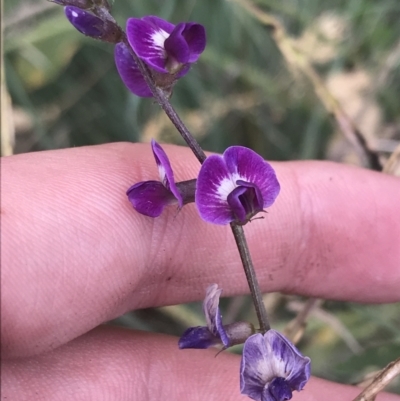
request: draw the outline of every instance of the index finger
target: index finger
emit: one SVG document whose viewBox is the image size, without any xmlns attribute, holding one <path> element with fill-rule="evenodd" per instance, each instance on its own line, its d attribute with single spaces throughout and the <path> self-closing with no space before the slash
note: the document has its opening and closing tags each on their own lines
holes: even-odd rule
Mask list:
<svg viewBox="0 0 400 401">
<path fill-rule="evenodd" d="M 216 226 L 200 221 L 194 205 L 187 205 L 179 214 L 172 206 L 155 220 L 134 212 L 125 195 L 126 189 L 135 182 L 157 178 L 157 171 L 149 145 L 113 144 L 109 145 L 37 153 L 6 158 L 2 162 L 3 177 L 2 222 L 2 341 L 3 355 L 24 355 L 57 346 L 130 309 L 178 303 L 202 299 L 206 285 L 216 282 L 230 295 L 247 292 L 247 286 L 233 238 L 228 227 Z M 283 191 L 264 219 L 246 225 L 245 230 L 259 280 L 264 291 L 283 291 L 320 297 L 370 302 L 389 302 L 399 300 L 400 221 L 394 217 L 399 208 L 400 186 L 396 178 L 347 166 L 324 162 L 292 162 L 274 164 Z M 177 180 L 195 178 L 200 166 L 188 149 L 166 145 Z"/>
</svg>

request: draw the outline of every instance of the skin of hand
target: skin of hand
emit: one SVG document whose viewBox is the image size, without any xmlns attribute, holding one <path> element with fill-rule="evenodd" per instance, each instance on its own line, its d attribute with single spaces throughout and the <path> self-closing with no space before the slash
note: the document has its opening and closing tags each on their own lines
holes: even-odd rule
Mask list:
<svg viewBox="0 0 400 401">
<path fill-rule="evenodd" d="M 123 143 L 18 155 L 2 159 L 2 216 L 1 323 L 2 397 L 11 400 L 191 400 L 244 400 L 239 391 L 239 356 L 223 353 L 216 358 L 214 350 L 177 350 L 177 338 L 98 325 L 133 309 L 174 304 L 203 299 L 206 286 L 215 282 L 223 289 L 226 296 L 247 293 L 248 288 L 230 228 L 205 223 L 200 219 L 193 204 L 186 206 L 177 215 L 176 208 L 168 207 L 159 218 L 153 219 L 134 212 L 125 195 L 126 189 L 136 182 L 158 178 L 157 170 L 149 145 Z M 259 281 L 263 291 L 279 291 L 323 298 L 373 303 L 400 301 L 400 221 L 399 217 L 400 180 L 394 177 L 344 165 L 312 161 L 273 163 L 282 189 L 276 202 L 262 220 L 256 220 L 244 226 Z M 292 394 L 295 401 L 352 400 L 360 389 L 312 378 L 303 392 Z M 188 149 L 166 145 L 165 149 L 171 161 L 177 181 L 195 178 L 201 166 Z M 377 401 L 400 401 L 399 395 L 379 394 Z"/>
</svg>

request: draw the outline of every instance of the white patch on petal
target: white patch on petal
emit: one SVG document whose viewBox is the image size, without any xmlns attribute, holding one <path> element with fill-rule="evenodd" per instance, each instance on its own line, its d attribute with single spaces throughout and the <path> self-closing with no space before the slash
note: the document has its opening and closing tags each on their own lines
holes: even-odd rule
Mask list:
<svg viewBox="0 0 400 401">
<path fill-rule="evenodd" d="M 157 166 L 158 168 L 160 180 L 163 184 L 165 187 L 166 183 L 166 171 L 164 167 L 161 164 Z"/>
<path fill-rule="evenodd" d="M 229 194 L 237 187 L 236 182 L 238 180 L 244 180 L 239 174 L 235 173 L 230 176 L 230 178 L 225 178 L 220 182 L 218 186 L 217 193 L 220 199 L 224 201 L 226 201 Z"/>
<path fill-rule="evenodd" d="M 269 384 L 273 379 L 277 377 L 281 377 L 286 379 L 288 376 L 288 372 L 285 371 L 285 361 L 276 358 L 272 351 L 271 345 L 267 341 L 266 345 L 267 349 L 266 355 L 264 355 L 264 359 L 258 359 L 257 365 L 255 369 L 258 374 L 261 381 L 265 384 Z"/>
<path fill-rule="evenodd" d="M 286 379 L 288 376 L 288 372 L 285 370 L 286 364 L 284 360 L 280 359 L 278 360 L 275 356 L 271 359 L 273 360 L 272 365 L 274 372 L 275 376 L 277 377 L 281 377 Z"/>
<path fill-rule="evenodd" d="M 76 11 L 72 11 L 71 13 L 72 17 L 76 18 L 77 16 L 78 18 L 78 13 Z"/>
<path fill-rule="evenodd" d="M 156 31 L 152 34 L 151 39 L 153 42 L 155 47 L 160 47 L 158 48 L 164 49 L 164 43 L 166 39 L 170 36 L 167 32 L 161 29 L 157 31 Z"/>
</svg>

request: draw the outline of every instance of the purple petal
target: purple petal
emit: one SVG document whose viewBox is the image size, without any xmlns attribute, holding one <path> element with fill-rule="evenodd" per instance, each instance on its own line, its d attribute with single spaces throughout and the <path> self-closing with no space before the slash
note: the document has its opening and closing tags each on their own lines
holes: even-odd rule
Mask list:
<svg viewBox="0 0 400 401">
<path fill-rule="evenodd" d="M 167 67 L 170 73 L 176 72 L 173 70 L 179 68 L 183 64 L 185 64 L 189 61 L 190 53 L 189 47 L 186 40 L 182 34 L 183 30 L 185 29 L 186 23 L 179 23 L 175 28 L 168 38 L 165 40 L 164 47 L 167 54 L 168 62 L 169 65 Z"/>
<path fill-rule="evenodd" d="M 280 377 L 273 379 L 271 383 L 264 389 L 264 393 L 268 392 L 272 397 L 272 400 L 281 401 L 290 400 L 292 397 L 292 390 L 286 380 Z M 263 397 L 267 399 L 268 399 L 268 395 L 267 397 Z"/>
<path fill-rule="evenodd" d="M 225 347 L 229 347 L 229 339 L 222 324 L 222 317 L 219 308 L 219 299 L 223 289 L 218 289 L 218 284 L 211 284 L 207 289 L 205 298 L 203 304 L 203 309 L 209 331 L 215 336 L 220 338 L 222 342 Z"/>
<path fill-rule="evenodd" d="M 141 59 L 157 71 L 163 73 L 168 73 L 166 66 L 166 62 L 167 54 L 164 48 L 164 41 L 168 38 L 170 33 L 165 30 L 160 26 L 159 19 L 155 20 L 156 17 L 149 17 L 145 19 L 128 18 L 126 31 L 128 40 L 133 49 L 140 59 Z M 165 27 L 165 23 L 161 25 Z"/>
<path fill-rule="evenodd" d="M 160 28 L 169 34 L 171 34 L 175 27 L 175 25 L 171 23 L 156 16 L 146 16 L 142 18 L 142 20 L 151 24 L 156 27 Z"/>
<path fill-rule="evenodd" d="M 254 184 L 246 182 L 241 180 L 237 180 L 236 184 L 240 185 L 231 192 L 228 196 L 227 201 L 235 217 L 235 221 L 237 221 L 241 224 L 245 224 L 250 220 L 252 216 L 263 210 L 263 200 L 260 189 Z"/>
<path fill-rule="evenodd" d="M 124 43 L 120 42 L 115 47 L 114 55 L 115 59 L 116 66 L 120 76 L 125 85 L 132 92 L 136 95 L 142 97 L 152 97 L 151 91 L 144 79 L 137 65 L 129 51 L 128 47 Z"/>
<path fill-rule="evenodd" d="M 182 22 L 176 26 L 169 37 L 165 40 L 164 47 L 167 52 L 168 56 L 172 58 L 182 64 L 186 64 L 189 60 L 190 53 L 188 44 L 185 38 L 182 33 L 186 26 L 185 22 Z"/>
<path fill-rule="evenodd" d="M 210 223 L 225 225 L 233 221 L 235 217 L 232 210 L 227 202 L 227 198 L 230 192 L 234 190 L 236 186 L 226 166 L 224 159 L 218 155 L 211 155 L 205 160 L 200 170 L 197 181 L 196 194 L 196 205 L 199 213 L 202 219 Z"/>
<path fill-rule="evenodd" d="M 269 386 L 265 386 L 262 392 L 261 398 L 258 398 L 262 401 L 276 401 L 276 400 L 269 390 L 268 387 Z"/>
<path fill-rule="evenodd" d="M 179 340 L 178 345 L 180 349 L 192 348 L 199 349 L 204 349 L 218 345 L 222 345 L 220 338 L 215 336 L 211 333 L 207 327 L 193 327 L 186 330 Z"/>
<path fill-rule="evenodd" d="M 275 378 L 281 378 L 285 380 L 292 390 L 301 390 L 309 379 L 310 375 L 310 359 L 301 355 L 299 351 L 282 335 L 274 330 L 270 330 L 265 334 L 256 334 L 250 337 L 245 343 L 243 350 L 241 365 L 241 392 L 256 400 L 261 400 L 265 387 L 270 385 Z M 280 390 L 276 388 L 276 391 L 281 391 L 283 397 L 288 392 L 281 386 Z"/>
<path fill-rule="evenodd" d="M 151 144 L 156 163 L 159 171 L 160 179 L 163 185 L 174 195 L 178 202 L 180 209 L 183 205 L 183 200 L 182 196 L 177 187 L 175 182 L 173 172 L 168 158 L 165 152 L 159 144 L 152 138 Z"/>
<path fill-rule="evenodd" d="M 272 374 L 266 374 L 264 367 L 268 365 L 268 356 L 266 344 L 262 334 L 256 334 L 248 338 L 244 345 L 243 350 L 240 371 L 240 389 L 241 393 L 247 395 L 251 398 L 258 401 L 262 399 L 263 390 L 268 381 L 272 380 L 273 376 Z"/>
<path fill-rule="evenodd" d="M 186 23 L 185 29 L 182 34 L 186 41 L 188 45 L 190 54 L 188 61 L 189 63 L 193 63 L 197 61 L 200 55 L 204 51 L 206 44 L 206 37 L 205 28 L 201 24 L 193 23 Z"/>
<path fill-rule="evenodd" d="M 180 23 L 175 28 L 169 37 L 165 40 L 164 47 L 167 53 L 168 58 L 166 67 L 170 73 L 174 73 L 185 64 L 189 63 L 193 63 L 197 61 L 200 55 L 204 50 L 206 41 L 205 38 L 205 30 L 202 25 L 194 23 Z M 180 72 L 179 77 L 185 75 Z"/>
<path fill-rule="evenodd" d="M 286 338 L 281 334 L 271 329 L 267 334 L 271 332 L 267 341 L 270 342 L 273 354 L 275 359 L 279 359 L 285 363 L 286 380 L 292 388 L 298 391 L 302 390 L 310 377 L 311 363 L 310 358 L 304 357 L 296 347 Z"/>
<path fill-rule="evenodd" d="M 264 204 L 263 205 L 264 208 L 271 206 L 280 192 L 280 186 L 274 170 L 271 165 L 264 160 L 260 155 L 248 148 L 237 146 L 230 147 L 224 152 L 223 157 L 226 163 L 228 171 L 238 179 L 255 184 L 260 190 L 262 195 Z"/>
<path fill-rule="evenodd" d="M 103 21 L 99 18 L 90 13 L 79 8 L 74 6 L 67 6 L 64 11 L 67 18 L 70 22 L 78 31 L 87 36 L 95 38 L 100 38 L 103 34 Z"/>
<path fill-rule="evenodd" d="M 127 194 L 129 200 L 134 208 L 140 213 L 150 217 L 158 217 L 162 212 L 165 206 L 176 202 L 176 199 L 172 193 L 161 183 L 157 181 L 144 181 L 146 182 L 141 182 L 134 185 L 128 189 Z"/>
</svg>

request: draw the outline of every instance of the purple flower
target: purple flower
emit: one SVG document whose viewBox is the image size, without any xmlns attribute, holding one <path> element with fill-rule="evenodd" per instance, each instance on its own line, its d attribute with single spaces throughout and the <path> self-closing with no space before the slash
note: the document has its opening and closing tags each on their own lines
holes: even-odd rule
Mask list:
<svg viewBox="0 0 400 401">
<path fill-rule="evenodd" d="M 205 50 L 206 39 L 204 27 L 196 23 L 180 23 L 176 26 L 160 18 L 153 16 L 148 16 L 140 19 L 131 17 L 127 22 L 127 38 L 132 48 L 138 57 L 150 67 L 156 85 L 166 90 L 170 91 L 177 79 L 185 75 L 189 70 L 191 64 L 197 61 L 200 55 Z M 118 71 L 124 83 L 134 94 L 144 97 L 152 97 L 151 92 L 139 71 L 137 66 L 127 47 L 123 43 L 116 45 L 115 54 L 115 60 Z"/>
<path fill-rule="evenodd" d="M 87 36 L 107 42 L 116 43 L 121 39 L 122 35 L 121 29 L 119 28 L 117 24 L 109 20 L 103 20 L 87 11 L 75 6 L 67 6 L 65 9 L 65 15 L 70 22 L 78 31 Z"/>
<path fill-rule="evenodd" d="M 273 168 L 259 155 L 250 149 L 239 146 L 232 146 L 227 149 L 222 156 L 216 155 L 209 156 L 202 165 L 197 181 L 196 198 L 196 204 L 201 218 L 208 222 L 224 225 L 233 222 L 240 224 L 245 224 L 256 214 L 273 204 L 280 191 L 280 186 Z"/>
<path fill-rule="evenodd" d="M 181 337 L 178 344 L 180 349 L 190 348 L 203 349 L 215 346 L 221 346 L 225 349 L 233 345 L 243 343 L 250 335 L 254 333 L 254 328 L 250 323 L 244 322 L 238 322 L 224 326 L 222 323 L 222 318 L 219 307 L 219 299 L 223 289 L 219 289 L 217 284 L 212 284 L 207 289 L 205 298 L 203 304 L 203 311 L 205 315 L 207 326 L 200 326 L 187 329 Z"/>
<path fill-rule="evenodd" d="M 282 401 L 291 399 L 293 390 L 299 391 L 303 389 L 310 377 L 310 371 L 311 367 L 309 358 L 302 355 L 293 344 L 281 334 L 274 330 L 270 330 L 264 334 L 255 334 L 248 338 L 244 345 L 240 370 L 240 388 L 242 393 L 257 401 Z"/>
<path fill-rule="evenodd" d="M 137 183 L 128 189 L 127 194 L 129 200 L 133 206 L 139 213 L 152 217 L 156 217 L 160 215 L 166 205 L 177 203 L 181 209 L 184 204 L 183 198 L 175 182 L 173 172 L 168 158 L 165 152 L 159 144 L 154 140 L 152 140 L 151 145 L 160 176 L 160 181 L 146 181 Z"/>
<path fill-rule="evenodd" d="M 127 22 L 127 33 L 128 41 L 139 58 L 155 70 L 161 73 L 167 73 L 171 74 L 175 73 L 187 64 L 196 62 L 205 48 L 206 40 L 204 27 L 196 23 L 180 23 L 176 26 L 162 19 L 155 16 L 148 16 L 140 19 L 136 18 L 130 18 Z"/>
</svg>

